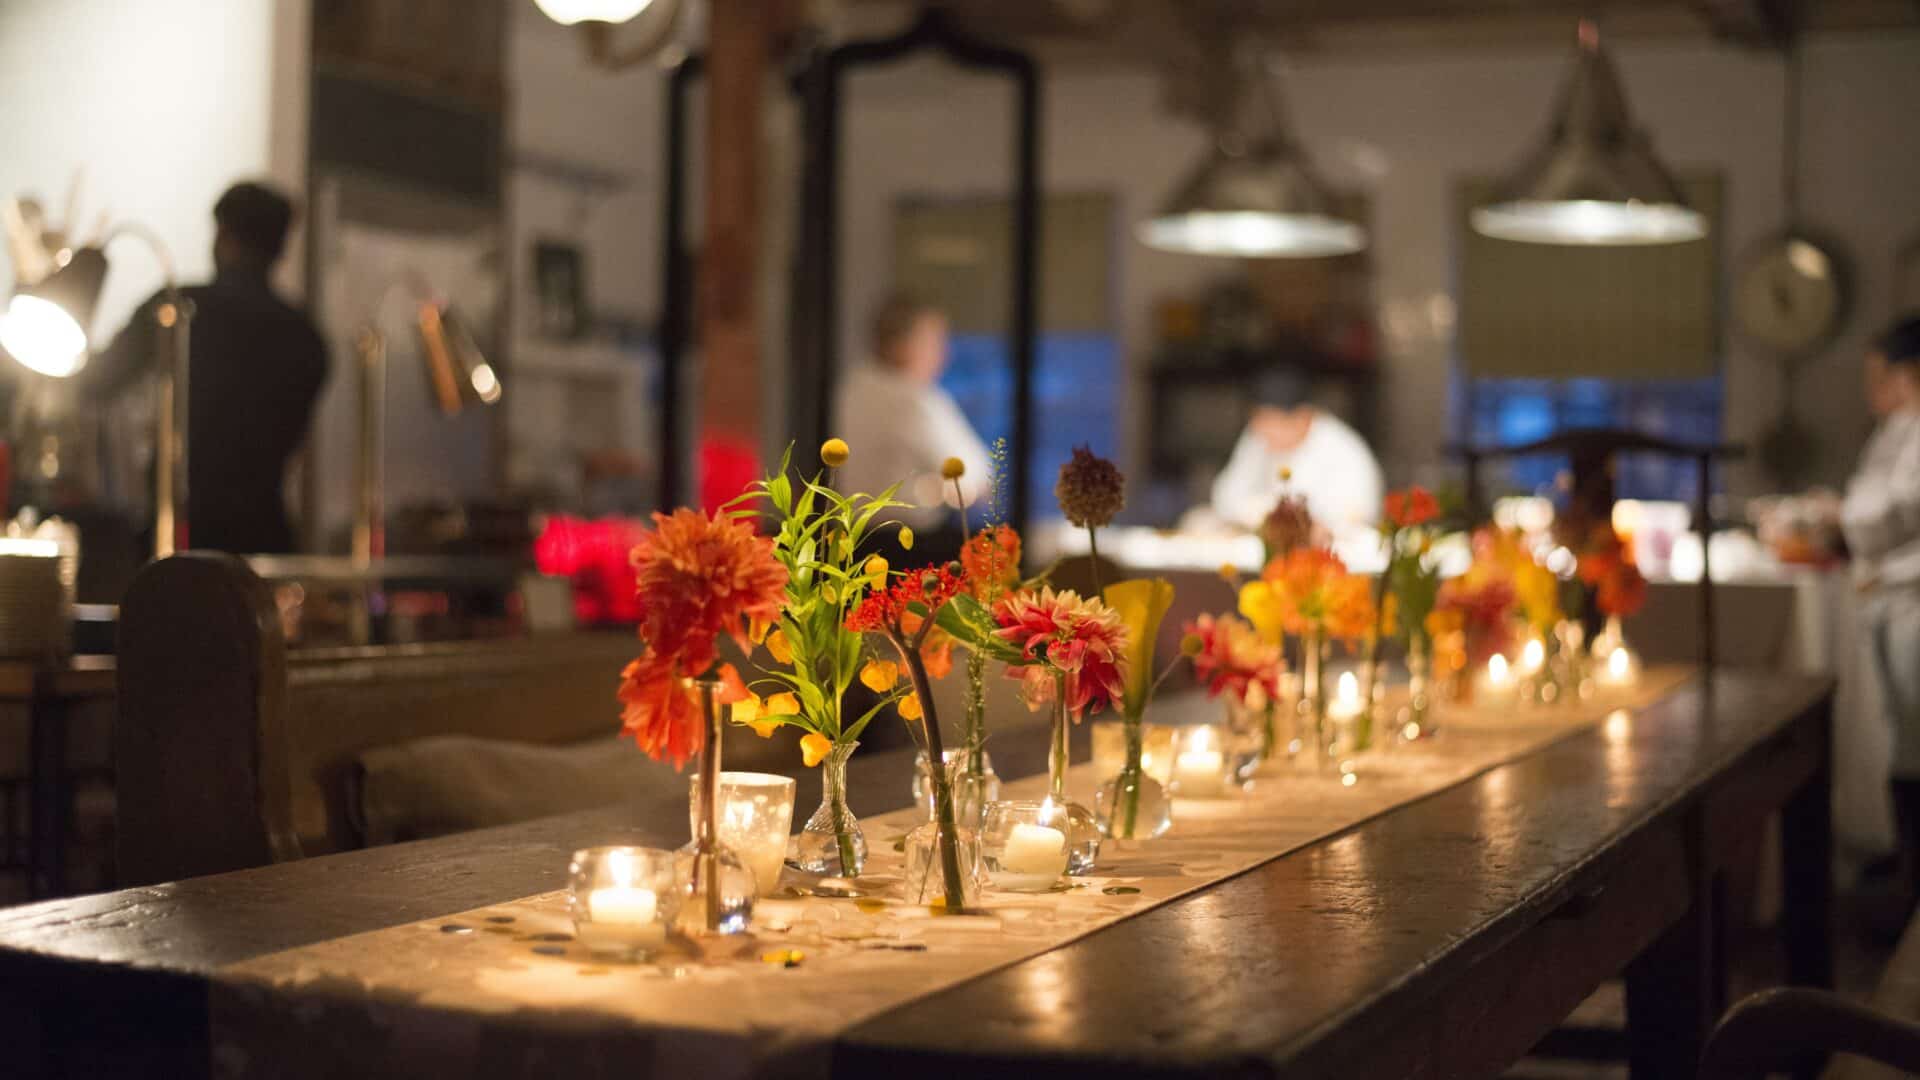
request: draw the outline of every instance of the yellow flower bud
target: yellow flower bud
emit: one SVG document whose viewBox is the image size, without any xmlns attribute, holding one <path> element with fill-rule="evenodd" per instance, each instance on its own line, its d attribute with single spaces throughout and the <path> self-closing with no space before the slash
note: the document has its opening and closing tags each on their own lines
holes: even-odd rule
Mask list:
<svg viewBox="0 0 1920 1080">
<path fill-rule="evenodd" d="M 1292 477 L 1292 470 L 1290 466 L 1281 466 L 1278 473 L 1280 481 L 1284 483 L 1290 482 Z"/>
<path fill-rule="evenodd" d="M 1180 643 L 1180 653 L 1188 658 L 1199 656 L 1204 649 L 1204 640 L 1199 634 L 1189 633 L 1182 637 Z"/>
<path fill-rule="evenodd" d="M 833 744 L 829 739 L 817 732 L 805 735 L 800 741 L 800 748 L 802 752 L 804 766 L 815 767 L 833 750 Z"/>
<path fill-rule="evenodd" d="M 842 439 L 835 437 L 827 440 L 821 445 L 820 456 L 823 463 L 830 468 L 837 468 L 843 466 L 850 457 L 850 449 L 847 443 Z"/>
<path fill-rule="evenodd" d="M 889 573 L 890 565 L 884 557 L 877 555 L 873 555 L 864 563 L 863 570 L 867 576 L 875 578 L 883 578 Z"/>
<path fill-rule="evenodd" d="M 912 550 L 915 538 L 913 531 L 910 527 L 903 526 L 899 531 L 898 536 L 898 541 L 903 550 Z"/>
<path fill-rule="evenodd" d="M 897 683 L 899 675 L 898 666 L 895 662 L 874 659 L 862 667 L 859 680 L 869 689 L 877 693 L 883 693 L 889 690 Z"/>
<path fill-rule="evenodd" d="M 924 714 L 917 694 L 908 694 L 897 703 L 897 711 L 903 720 L 914 721 L 922 719 Z"/>
<path fill-rule="evenodd" d="M 786 637 L 783 630 L 775 630 L 765 639 L 765 644 L 769 652 L 779 664 L 792 664 L 793 656 L 790 643 Z"/>
<path fill-rule="evenodd" d="M 1232 563 L 1222 563 L 1218 570 L 1218 574 L 1222 579 L 1230 584 L 1237 582 L 1240 572 L 1238 567 Z"/>
<path fill-rule="evenodd" d="M 839 595 L 838 591 L 833 584 L 829 583 L 822 586 L 822 597 L 829 604 L 839 604 Z"/>
<path fill-rule="evenodd" d="M 954 481 L 965 475 L 965 464 L 963 460 L 957 457 L 949 457 L 944 460 L 941 469 L 941 476 L 948 481 Z"/>
</svg>

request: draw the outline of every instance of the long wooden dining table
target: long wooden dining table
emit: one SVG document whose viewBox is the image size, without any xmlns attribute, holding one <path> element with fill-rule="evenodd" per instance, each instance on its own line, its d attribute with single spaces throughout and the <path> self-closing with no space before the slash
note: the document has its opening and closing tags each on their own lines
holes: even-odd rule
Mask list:
<svg viewBox="0 0 1920 1080">
<path fill-rule="evenodd" d="M 155 886 L 0 910 L 0 1036 L 32 1075 L 325 1075 L 620 1076 L 721 1074 L 720 1059 L 758 1076 L 960 1076 L 964 1075 L 1426 1077 L 1494 1075 L 1538 1043 L 1602 982 L 1625 973 L 1633 1075 L 1686 1077 L 1724 1003 L 1724 872 L 1779 813 L 1785 897 L 1781 922 L 1791 982 L 1830 985 L 1830 680 L 1764 671 L 1686 672 L 1661 693 L 1276 855 L 1228 865 L 1220 877 L 960 978 L 936 979 L 812 1040 L 774 1041 L 801 1050 L 741 1057 L 719 1036 L 681 1040 L 615 1012 L 532 995 L 510 1004 L 419 992 L 409 982 L 474 981 L 456 963 L 413 962 L 436 923 L 475 923 L 474 912 L 533 911 L 563 885 L 570 851 L 614 838 L 674 846 L 686 836 L 686 790 L 669 786 L 603 811 Z M 855 812 L 865 816 L 899 806 L 913 769 L 909 751 L 856 756 L 850 774 Z M 1044 766 L 1044 733 L 1030 730 L 993 743 L 1003 776 L 1032 775 Z M 389 958 L 388 984 L 357 975 Z M 1439 739 L 1470 740 L 1475 732 L 1442 728 Z M 778 1029 L 776 1009 L 749 1027 Z"/>
</svg>

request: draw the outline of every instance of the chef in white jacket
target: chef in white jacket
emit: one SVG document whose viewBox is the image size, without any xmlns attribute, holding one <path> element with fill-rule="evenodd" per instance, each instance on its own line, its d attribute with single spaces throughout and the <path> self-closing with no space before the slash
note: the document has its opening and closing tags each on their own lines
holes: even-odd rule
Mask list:
<svg viewBox="0 0 1920 1080">
<path fill-rule="evenodd" d="M 915 507 L 888 515 L 912 526 L 928 543 L 916 546 L 916 555 L 932 559 L 954 556 L 960 548 L 953 482 L 943 481 L 940 470 L 947 458 L 959 458 L 966 468 L 959 485 L 969 502 L 977 507 L 986 493 L 989 470 L 988 450 L 955 401 L 937 382 L 948 361 L 948 322 L 940 309 L 906 294 L 894 294 L 877 307 L 870 326 L 868 361 L 843 374 L 836 396 L 833 433 L 849 443 L 851 457 L 835 479 L 840 491 L 876 494 L 897 482 L 902 485 L 897 496 Z"/>
<path fill-rule="evenodd" d="M 1892 775 L 1905 846 L 1912 852 L 1920 838 L 1920 315 L 1900 320 L 1878 339 L 1867 360 L 1867 396 L 1878 423 L 1850 480 L 1842 506 L 1842 524 L 1860 590 L 1863 628 L 1895 747 Z M 1920 883 L 1920 857 L 1910 867 Z"/>
<path fill-rule="evenodd" d="M 1272 509 L 1283 489 L 1281 469 L 1290 470 L 1284 488 L 1305 497 L 1311 515 L 1336 541 L 1369 532 L 1379 513 L 1383 493 L 1381 468 L 1364 439 L 1342 420 L 1310 403 L 1308 379 L 1295 369 L 1283 368 L 1265 373 L 1252 388 L 1256 404 L 1227 464 L 1217 477 L 1212 490 L 1213 509 L 1223 520 L 1256 529 Z"/>
</svg>

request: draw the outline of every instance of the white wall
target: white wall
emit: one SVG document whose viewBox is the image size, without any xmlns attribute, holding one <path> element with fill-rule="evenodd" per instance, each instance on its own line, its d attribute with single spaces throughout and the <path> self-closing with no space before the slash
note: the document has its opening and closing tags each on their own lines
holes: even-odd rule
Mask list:
<svg viewBox="0 0 1920 1080">
<path fill-rule="evenodd" d="M 304 181 L 305 0 L 7 0 L 0 4 L 0 195 L 37 193 L 57 218 L 76 170 L 86 171 L 80 220 L 90 223 L 100 213 L 152 226 L 170 249 L 184 281 L 211 275 L 212 205 L 224 188 L 238 179 L 268 177 L 297 192 Z M 114 264 L 97 318 L 97 331 L 109 335 L 160 282 L 158 267 L 133 241 L 119 241 L 108 253 Z M 12 266 L 0 258 L 0 286 L 11 287 Z"/>
<path fill-rule="evenodd" d="M 1394 480 L 1406 479 L 1445 442 L 1453 254 L 1452 184 L 1461 175 L 1500 173 L 1539 132 L 1567 61 L 1563 50 L 1303 59 L 1292 65 L 1287 84 L 1296 124 L 1323 171 L 1339 182 L 1363 181 L 1373 186 L 1376 296 L 1387 319 L 1384 459 Z M 1920 228 L 1920 33 L 1817 37 L 1805 47 L 1803 185 L 1806 222 L 1835 237 L 1853 265 L 1859 300 L 1840 339 L 1805 375 L 1796 401 L 1822 438 L 1821 471 L 1841 480 L 1866 430 L 1856 373 L 1861 342 L 1888 317 L 1892 251 Z M 890 277 L 892 204 L 900 194 L 1004 192 L 1010 167 L 1006 90 L 989 80 L 956 75 L 931 62 L 855 78 L 849 96 L 843 248 L 843 342 L 857 343 L 859 323 Z M 1780 225 L 1779 163 L 1783 73 L 1776 57 L 1703 43 L 1629 42 L 1615 50 L 1632 105 L 1662 154 L 1676 167 L 1719 169 L 1728 185 L 1720 249 L 1729 274 L 1737 254 Z M 1199 132 L 1160 111 L 1158 85 L 1149 73 L 1052 72 L 1045 85 L 1044 168 L 1048 188 L 1112 190 L 1126 224 L 1151 211 L 1202 149 Z M 1152 303 L 1165 294 L 1189 293 L 1222 268 L 1211 260 L 1152 252 L 1127 240 L 1118 269 L 1125 354 L 1136 367 L 1149 358 Z M 1779 407 L 1774 365 L 1752 355 L 1729 336 L 1726 434 L 1735 440 L 1756 438 Z M 1761 482 L 1749 468 L 1730 477 L 1736 490 L 1752 490 Z"/>
</svg>

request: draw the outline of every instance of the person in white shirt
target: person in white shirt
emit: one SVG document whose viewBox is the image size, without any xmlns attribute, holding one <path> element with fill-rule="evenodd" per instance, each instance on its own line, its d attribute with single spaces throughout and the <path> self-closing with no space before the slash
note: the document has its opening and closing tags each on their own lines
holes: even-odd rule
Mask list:
<svg viewBox="0 0 1920 1080">
<path fill-rule="evenodd" d="M 1290 472 L 1285 489 L 1304 497 L 1315 524 L 1325 529 L 1335 541 L 1368 531 L 1378 518 L 1383 491 L 1381 468 L 1364 439 L 1336 416 L 1310 404 L 1307 378 L 1294 369 L 1279 369 L 1264 374 L 1254 386 L 1255 406 L 1227 464 L 1215 480 L 1212 491 L 1213 510 L 1224 520 L 1256 530 L 1283 493 L 1282 468 Z"/>
<path fill-rule="evenodd" d="M 947 458 L 959 458 L 966 468 L 959 484 L 968 502 L 978 508 L 988 489 L 989 451 L 952 397 L 937 382 L 948 361 L 948 322 L 941 310 L 904 293 L 888 297 L 874 313 L 869 340 L 870 361 L 844 374 L 836 394 L 834 432 L 848 443 L 852 454 L 835 479 L 841 491 L 877 493 L 899 482 L 898 498 L 915 506 L 892 515 L 922 534 L 925 543 L 916 545 L 915 556 L 950 557 L 960 549 L 953 482 L 942 479 L 941 468 Z"/>
<path fill-rule="evenodd" d="M 1920 316 L 1908 316 L 1879 337 L 1866 362 L 1867 397 L 1878 423 L 1848 484 L 1841 510 L 1841 522 L 1861 594 L 1863 627 L 1885 714 L 1894 735 L 1895 751 L 1892 772 L 1903 840 L 1911 855 L 1920 845 Z M 1909 863 L 1916 885 L 1920 885 L 1920 857 Z"/>
</svg>

